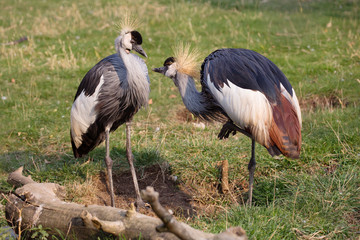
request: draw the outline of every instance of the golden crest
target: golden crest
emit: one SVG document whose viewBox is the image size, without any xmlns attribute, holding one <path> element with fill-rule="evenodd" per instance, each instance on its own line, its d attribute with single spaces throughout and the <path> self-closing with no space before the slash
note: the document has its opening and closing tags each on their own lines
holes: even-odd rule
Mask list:
<svg viewBox="0 0 360 240">
<path fill-rule="evenodd" d="M 176 60 L 177 68 L 178 71 L 193 77 L 199 79 L 200 70 L 199 68 L 200 64 L 199 57 L 200 55 L 198 50 L 193 48 L 194 49 L 190 49 L 190 44 L 185 44 L 181 43 L 179 44 L 173 48 L 174 56 Z"/>
<path fill-rule="evenodd" d="M 123 35 L 127 33 L 135 30 L 139 27 L 140 23 L 140 21 L 134 17 L 131 13 L 127 12 L 126 12 L 121 19 L 120 23 L 118 24 L 116 24 L 116 28 L 120 33 L 120 35 Z"/>
</svg>

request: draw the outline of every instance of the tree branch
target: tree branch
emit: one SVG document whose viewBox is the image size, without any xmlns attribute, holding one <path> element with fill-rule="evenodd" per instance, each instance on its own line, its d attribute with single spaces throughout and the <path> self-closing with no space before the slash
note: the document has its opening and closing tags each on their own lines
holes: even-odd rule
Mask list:
<svg viewBox="0 0 360 240">
<path fill-rule="evenodd" d="M 26 177 L 22 175 L 23 167 L 22 165 L 21 167 L 16 170 L 13 172 L 9 174 L 7 182 L 11 184 L 17 186 L 15 187 L 20 187 L 29 183 L 34 183 L 36 182 L 31 179 L 31 176 Z"/>
<path fill-rule="evenodd" d="M 24 229 L 29 229 L 40 225 L 50 233 L 68 239 L 87 239 L 97 237 L 101 234 L 106 233 L 118 236 L 120 235 L 127 239 L 167 239 L 171 240 L 186 239 L 192 240 L 193 239 L 225 240 L 226 239 L 243 240 L 247 239 L 243 228 L 231 228 L 224 232 L 216 235 L 202 232 L 176 220 L 160 203 L 158 198 L 159 194 L 150 187 L 142 191 L 143 196 L 151 205 L 154 212 L 158 215 L 160 219 L 144 215 L 136 212 L 134 206 L 128 210 L 119 209 L 111 207 L 94 205 L 85 206 L 79 204 L 64 202 L 65 191 L 63 186 L 53 183 L 37 183 L 30 178 L 22 175 L 22 167 L 9 175 L 8 181 L 13 184 L 18 186 L 25 183 L 25 185 L 15 190 L 15 194 L 10 194 L 5 209 L 7 219 L 20 233 Z"/>
</svg>

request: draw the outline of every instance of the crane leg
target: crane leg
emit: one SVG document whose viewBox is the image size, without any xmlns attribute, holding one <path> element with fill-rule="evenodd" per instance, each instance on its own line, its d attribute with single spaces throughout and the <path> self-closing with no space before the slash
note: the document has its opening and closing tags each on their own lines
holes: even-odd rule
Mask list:
<svg viewBox="0 0 360 240">
<path fill-rule="evenodd" d="M 133 162 L 134 162 L 134 159 L 131 148 L 131 120 L 127 122 L 126 123 L 126 152 L 127 158 L 129 163 L 132 176 L 135 190 L 136 192 L 136 204 L 137 208 L 141 207 L 145 207 L 145 204 L 142 199 L 140 194 L 137 177 L 136 174 Z"/>
<path fill-rule="evenodd" d="M 110 190 L 111 204 L 112 207 L 115 207 L 114 192 L 113 184 L 112 171 L 113 161 L 110 157 L 109 144 L 109 128 L 106 128 L 105 131 L 106 148 L 106 152 L 105 161 L 107 167 L 107 171 L 109 186 Z"/>
<path fill-rule="evenodd" d="M 253 190 L 254 174 L 256 166 L 255 155 L 255 141 L 256 140 L 252 139 L 252 147 L 251 152 L 252 150 L 251 158 L 248 165 L 249 175 L 249 192 L 248 205 L 251 206 L 252 204 L 252 192 Z"/>
</svg>

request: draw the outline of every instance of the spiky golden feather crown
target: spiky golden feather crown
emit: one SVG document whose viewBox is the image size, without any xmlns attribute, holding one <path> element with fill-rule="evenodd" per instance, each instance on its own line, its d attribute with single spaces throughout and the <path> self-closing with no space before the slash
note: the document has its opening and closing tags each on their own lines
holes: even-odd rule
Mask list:
<svg viewBox="0 0 360 240">
<path fill-rule="evenodd" d="M 199 57 L 200 55 L 198 50 L 193 48 L 194 49 L 190 49 L 190 44 L 186 44 L 180 43 L 173 48 L 174 57 L 176 61 L 176 65 L 177 71 L 188 75 L 194 78 L 195 78 L 199 79 L 200 75 L 199 67 L 200 65 Z"/>
<path fill-rule="evenodd" d="M 119 24 L 116 24 L 116 28 L 120 33 L 120 35 L 123 35 L 134 30 L 138 28 L 140 24 L 140 21 L 134 17 L 134 16 L 129 13 L 125 13 L 121 20 Z"/>
</svg>

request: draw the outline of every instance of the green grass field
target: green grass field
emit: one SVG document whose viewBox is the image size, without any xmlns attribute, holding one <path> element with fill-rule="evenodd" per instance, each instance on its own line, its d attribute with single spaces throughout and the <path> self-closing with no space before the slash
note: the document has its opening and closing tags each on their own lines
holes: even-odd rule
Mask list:
<svg viewBox="0 0 360 240">
<path fill-rule="evenodd" d="M 184 108 L 180 96 L 171 80 L 150 71 L 152 105 L 137 114 L 134 120 L 132 144 L 138 167 L 168 161 L 173 172 L 187 188 L 200 189 L 195 199 L 213 209 L 186 221 L 194 227 L 215 233 L 231 226 L 243 226 L 250 239 L 358 239 L 360 235 L 360 68 L 360 3 L 356 0 L 245 0 L 181 1 L 149 0 L 116 1 L 112 0 L 90 1 L 0 0 L 0 82 L 0 176 L 1 190 L 5 195 L 12 188 L 5 182 L 9 173 L 21 166 L 37 181 L 55 182 L 66 186 L 85 183 L 89 176 L 94 176 L 104 169 L 104 144 L 89 154 L 93 161 L 83 164 L 87 159 L 73 160 L 69 134 L 70 111 L 74 95 L 83 76 L 98 61 L 114 52 L 114 40 L 118 34 L 116 26 L 124 12 L 131 11 L 142 23 L 138 30 L 143 34 L 143 47 L 149 57 L 146 61 L 149 69 L 161 66 L 166 58 L 172 55 L 172 47 L 182 41 L 200 49 L 202 59 L 216 49 L 225 47 L 248 48 L 256 51 L 271 59 L 287 76 L 295 90 L 301 104 L 303 118 L 301 159 L 272 158 L 263 147 L 257 145 L 257 168 L 255 173 L 254 206 L 250 208 L 242 204 L 241 197 L 247 198 L 246 192 L 251 141 L 240 133 L 223 142 L 216 138 L 221 126 L 217 124 L 207 124 L 205 129 L 197 128 L 192 121 L 179 121 L 179 114 Z M 112 156 L 115 161 L 114 169 L 127 166 L 125 155 L 125 132 L 122 126 L 111 137 Z M 219 181 L 217 162 L 225 159 L 229 161 L 230 187 L 234 198 L 221 196 L 214 187 Z M 6 225 L 3 206 L 0 210 L 0 226 Z M 27 35 L 28 41 L 13 45 L 9 43 Z"/>
</svg>

